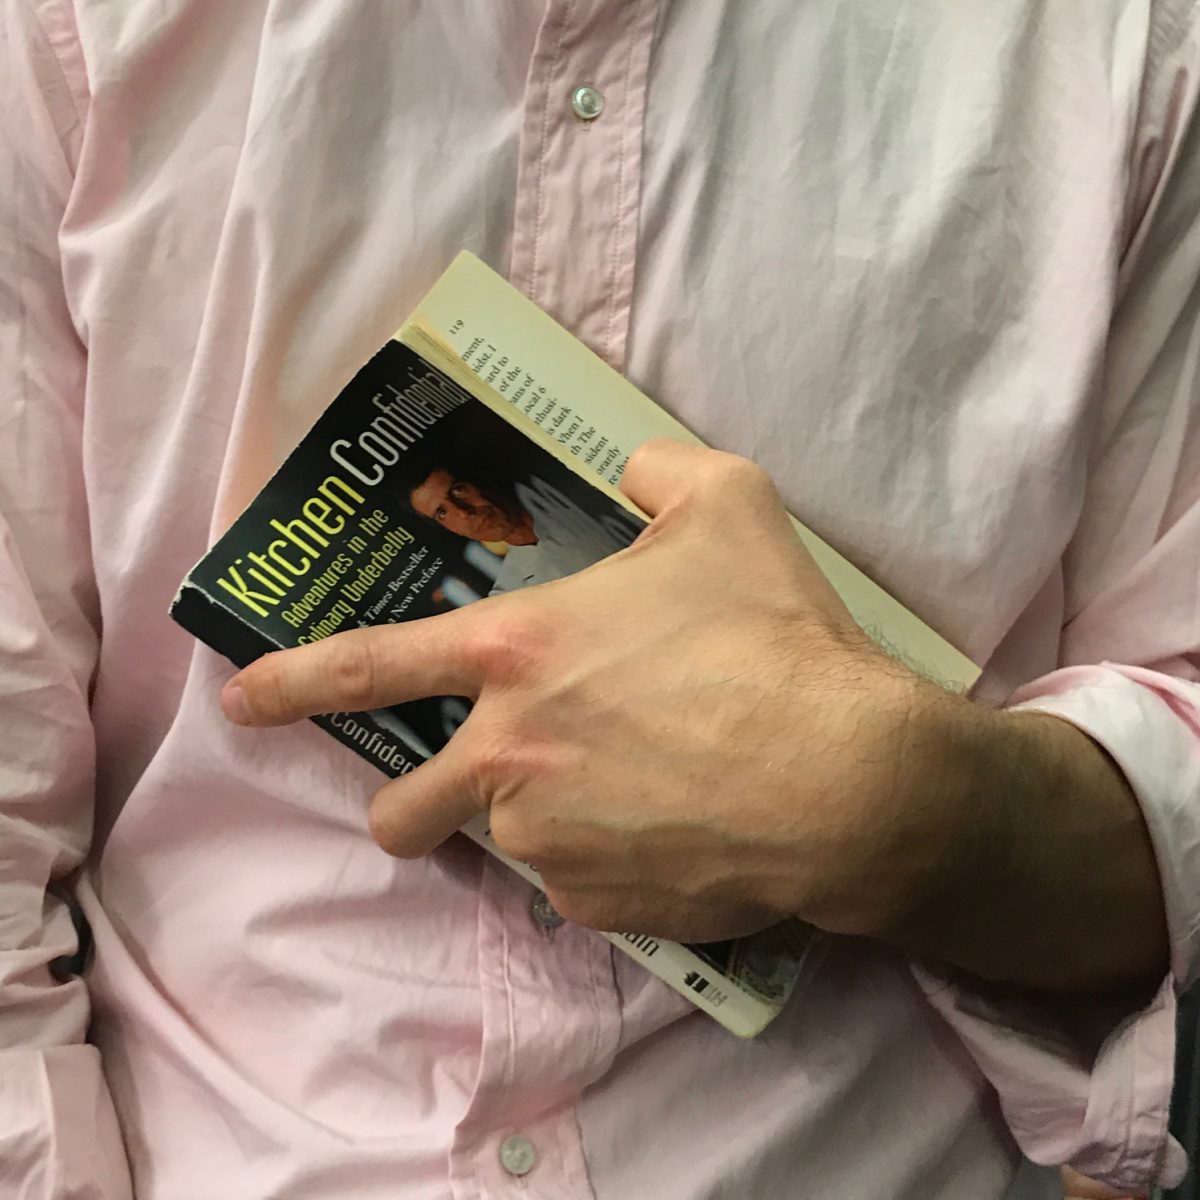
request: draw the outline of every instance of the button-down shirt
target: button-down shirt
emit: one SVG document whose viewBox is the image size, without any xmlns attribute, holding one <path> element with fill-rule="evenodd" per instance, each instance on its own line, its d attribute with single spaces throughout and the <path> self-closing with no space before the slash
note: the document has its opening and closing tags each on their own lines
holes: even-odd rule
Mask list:
<svg viewBox="0 0 1200 1200">
<path fill-rule="evenodd" d="M 913 0 L 440 0 L 436 3 L 222 0 L 1 0 L 0 97 L 0 1195 L 27 1200 L 376 1197 L 601 1200 L 816 1196 L 991 1199 L 1054 1195 L 1053 1162 L 1129 1183 L 1179 1171 L 1166 1131 L 1174 990 L 1195 974 L 1200 924 L 1200 406 L 1198 20 L 1195 0 Z M 964 986 L 880 946 L 836 940 L 790 1008 L 757 1041 L 739 1042 L 582 927 L 539 922 L 527 885 L 457 841 L 418 863 L 387 859 L 365 834 L 365 806 L 380 777 L 313 726 L 247 731 L 223 722 L 215 698 L 231 667 L 170 624 L 165 612 L 180 579 L 461 246 L 483 257 L 710 443 L 755 458 L 772 473 L 792 510 L 983 665 L 981 701 L 1025 701 L 1077 724 L 1104 745 L 1137 792 L 1158 855 L 1172 940 L 1171 976 L 1143 1006 L 1113 1014 L 1082 997 L 1073 1021 Z M 76 894 L 95 934 L 94 964 L 79 978 L 47 965 L 76 948 L 65 893 Z"/>
</svg>

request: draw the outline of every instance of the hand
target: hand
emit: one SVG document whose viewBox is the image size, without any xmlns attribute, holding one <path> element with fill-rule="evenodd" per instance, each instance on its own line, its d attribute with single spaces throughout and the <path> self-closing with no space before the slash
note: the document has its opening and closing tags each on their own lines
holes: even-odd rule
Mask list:
<svg viewBox="0 0 1200 1200">
<path fill-rule="evenodd" d="M 861 632 L 800 543 L 767 476 L 744 459 L 672 443 L 655 443 L 636 453 L 624 475 L 623 489 L 654 521 L 632 547 L 575 576 L 426 620 L 348 632 L 306 647 L 267 655 L 231 681 L 223 697 L 228 715 L 244 724 L 275 725 L 321 712 L 364 710 L 449 693 L 474 699 L 474 710 L 444 750 L 414 772 L 384 785 L 371 805 L 371 831 L 383 848 L 404 858 L 426 854 L 479 810 L 490 810 L 491 833 L 505 852 L 539 867 L 551 902 L 567 917 L 592 926 L 696 941 L 738 935 L 793 913 L 842 932 L 875 930 L 907 897 L 947 844 L 944 828 L 920 805 L 901 815 L 892 795 L 915 697 L 926 685 L 887 657 Z"/>
<path fill-rule="evenodd" d="M 380 790 L 371 808 L 372 834 L 393 855 L 424 855 L 478 811 L 489 810 L 492 834 L 505 852 L 539 867 L 551 902 L 568 918 L 600 928 L 700 941 L 738 935 L 790 914 L 834 932 L 866 934 L 1001 983 L 1067 992 L 1156 987 L 1167 965 L 1167 938 L 1162 893 L 1149 836 L 1128 782 L 1099 746 L 1058 717 L 991 711 L 943 691 L 889 659 L 862 633 L 797 540 L 768 477 L 744 459 L 670 443 L 639 450 L 624 473 L 625 492 L 654 520 L 633 546 L 576 575 L 427 620 L 351 632 L 261 659 L 230 682 L 223 696 L 227 714 L 247 725 L 283 724 L 319 712 L 365 710 L 428 696 L 464 695 L 477 702 L 469 718 L 438 756 Z"/>
</svg>

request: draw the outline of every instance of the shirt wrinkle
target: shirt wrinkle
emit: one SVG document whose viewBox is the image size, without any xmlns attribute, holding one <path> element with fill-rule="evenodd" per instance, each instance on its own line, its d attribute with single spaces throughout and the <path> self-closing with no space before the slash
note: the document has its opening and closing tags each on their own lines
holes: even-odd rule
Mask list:
<svg viewBox="0 0 1200 1200">
<path fill-rule="evenodd" d="M 0 674 L 0 727 L 22 755 L 0 765 L 0 912 L 0 1047 L 0 1190 L 47 1200 L 158 1200 L 195 1194 L 199 1145 L 206 1193 L 232 1200 L 412 1197 L 463 1200 L 693 1200 L 806 1192 L 916 1200 L 1050 1200 L 1059 1160 L 1125 1187 L 1181 1177 L 1181 1151 L 1167 1136 L 1176 981 L 1200 966 L 1200 702 L 1194 598 L 1200 551 L 1185 535 L 1200 509 L 1188 468 L 1200 451 L 1189 329 L 1200 329 L 1200 239 L 1179 236 L 1196 170 L 1198 0 L 1013 1 L 981 20 L 964 6 L 667 0 L 416 4 L 386 18 L 330 0 L 292 9 L 222 0 L 3 0 L 2 110 L 28 112 L 3 141 L 0 227 L 17 230 L 15 283 L 0 291 L 0 482 L 0 510 L 15 532 L 0 544 L 0 641 L 19 667 Z M 566 923 L 544 937 L 526 884 L 464 842 L 412 863 L 387 859 L 367 838 L 364 810 L 381 777 L 313 726 L 251 732 L 224 723 L 215 692 L 233 668 L 170 624 L 165 612 L 180 579 L 265 480 L 344 381 L 464 244 L 494 265 L 702 437 L 765 466 L 791 509 L 985 667 L 980 696 L 1070 719 L 1119 762 L 1145 814 L 1163 879 L 1174 972 L 1145 1008 L 1113 1013 L 1085 1045 L 1074 1027 L 917 969 L 887 948 L 834 938 L 790 1008 L 756 1041 L 737 1041 L 591 932 Z M 70 923 L 44 876 L 75 861 L 98 832 L 76 890 L 96 937 L 86 988 L 47 982 Z M 518 1178 L 501 1161 L 509 1137 L 528 1138 L 537 1163 Z M 595 121 L 575 116 L 569 97 L 586 83 L 606 98 Z M 98 658 L 91 607 L 105 614 Z"/>
</svg>

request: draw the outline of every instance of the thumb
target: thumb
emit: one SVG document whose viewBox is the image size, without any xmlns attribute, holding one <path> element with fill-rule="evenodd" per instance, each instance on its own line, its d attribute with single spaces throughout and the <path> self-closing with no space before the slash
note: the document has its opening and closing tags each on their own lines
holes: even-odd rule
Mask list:
<svg viewBox="0 0 1200 1200">
<path fill-rule="evenodd" d="M 728 453 L 669 439 L 655 439 L 640 446 L 631 456 L 622 475 L 620 488 L 648 517 L 655 518 L 674 508 L 683 506 L 695 510 L 706 510 L 711 502 L 727 507 L 735 498 L 738 502 L 764 505 L 781 509 L 782 505 L 768 475 L 750 460 Z"/>
</svg>

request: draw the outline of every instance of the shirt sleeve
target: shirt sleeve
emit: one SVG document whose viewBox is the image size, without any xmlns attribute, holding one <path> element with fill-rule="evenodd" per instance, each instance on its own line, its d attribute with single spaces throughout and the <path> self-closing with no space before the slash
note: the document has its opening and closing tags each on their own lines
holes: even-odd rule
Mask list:
<svg viewBox="0 0 1200 1200">
<path fill-rule="evenodd" d="M 85 352 L 68 313 L 57 236 L 72 185 L 73 159 L 81 139 L 86 87 L 70 12 L 19 0 L 0 0 L 0 312 L 0 663 L 0 1089 L 0 1194 L 35 1200 L 123 1200 L 131 1195 L 128 1168 L 97 1050 L 84 1042 L 90 1011 L 83 981 L 51 966 L 77 952 L 79 939 L 62 896 L 90 846 L 94 804 L 94 744 L 87 697 L 98 651 L 98 607 L 91 568 L 82 455 Z"/>
<path fill-rule="evenodd" d="M 1018 689 L 1010 707 L 1055 714 L 1092 736 L 1123 770 L 1140 804 L 1158 861 L 1171 942 L 1170 972 L 1147 1006 L 1136 1012 L 1097 1013 L 1095 999 L 1087 1003 L 1093 1037 L 1080 1037 L 1077 1020 L 1052 1020 L 918 971 L 918 980 L 996 1087 L 1007 1120 L 1024 1153 L 1043 1165 L 1069 1164 L 1082 1173 L 1123 1190 L 1178 1183 L 1186 1169 L 1183 1152 L 1167 1133 L 1175 1045 L 1175 998 L 1200 972 L 1200 284 L 1200 120 L 1195 117 L 1200 80 L 1200 20 L 1196 0 L 1179 0 L 1154 7 L 1141 107 L 1132 146 L 1124 251 L 1117 280 L 1117 301 L 1088 453 L 1086 498 L 1063 567 L 1066 614 L 1059 669 Z"/>
</svg>

